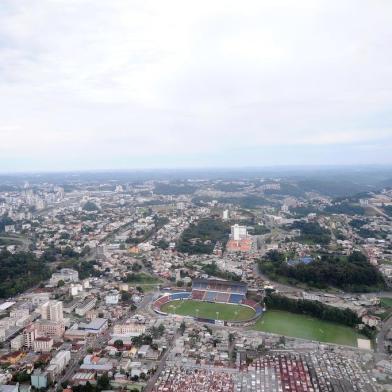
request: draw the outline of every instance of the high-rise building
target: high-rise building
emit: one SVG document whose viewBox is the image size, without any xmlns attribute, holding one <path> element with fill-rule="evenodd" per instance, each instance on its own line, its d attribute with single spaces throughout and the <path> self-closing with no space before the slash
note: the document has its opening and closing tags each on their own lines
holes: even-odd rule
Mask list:
<svg viewBox="0 0 392 392">
<path fill-rule="evenodd" d="M 248 238 L 247 237 L 247 230 L 246 226 L 241 226 L 237 224 L 231 226 L 231 238 L 236 241 L 237 241 Z"/>
<path fill-rule="evenodd" d="M 26 348 L 31 349 L 33 348 L 33 345 L 37 334 L 35 326 L 31 325 L 30 325 L 23 331 L 24 345 Z"/>
<path fill-rule="evenodd" d="M 41 305 L 39 310 L 41 315 L 42 319 L 47 320 L 58 322 L 64 321 L 63 320 L 63 305 L 61 301 L 49 301 Z"/>
</svg>

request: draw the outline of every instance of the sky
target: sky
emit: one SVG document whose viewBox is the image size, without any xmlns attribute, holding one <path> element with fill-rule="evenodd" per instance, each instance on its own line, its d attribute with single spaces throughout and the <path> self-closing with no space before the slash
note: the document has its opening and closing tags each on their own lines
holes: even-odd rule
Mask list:
<svg viewBox="0 0 392 392">
<path fill-rule="evenodd" d="M 388 0 L 241 0 L 188 1 L 180 0 L 39 0 L 0 0 L 0 172 L 114 169 L 271 166 L 278 165 L 331 165 L 392 164 L 392 1 Z"/>
</svg>

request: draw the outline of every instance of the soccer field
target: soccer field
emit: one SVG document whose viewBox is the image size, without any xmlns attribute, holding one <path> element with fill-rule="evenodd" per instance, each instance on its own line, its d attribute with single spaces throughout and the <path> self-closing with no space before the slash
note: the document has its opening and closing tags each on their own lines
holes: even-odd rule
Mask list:
<svg viewBox="0 0 392 392">
<path fill-rule="evenodd" d="M 165 304 L 160 308 L 164 312 L 186 316 L 190 316 L 227 321 L 243 321 L 251 319 L 255 315 L 255 311 L 247 306 L 240 305 L 213 303 L 190 300 L 181 300 L 177 301 L 173 301 Z"/>
</svg>

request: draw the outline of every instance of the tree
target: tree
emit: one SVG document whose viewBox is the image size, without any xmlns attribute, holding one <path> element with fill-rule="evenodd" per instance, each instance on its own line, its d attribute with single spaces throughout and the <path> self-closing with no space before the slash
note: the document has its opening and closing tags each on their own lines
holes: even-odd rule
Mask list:
<svg viewBox="0 0 392 392">
<path fill-rule="evenodd" d="M 116 340 L 114 343 L 114 347 L 115 347 L 119 350 L 123 348 L 124 344 L 122 340 L 120 339 Z"/>
<path fill-rule="evenodd" d="M 133 265 L 132 263 L 131 270 L 134 272 L 139 272 L 142 268 L 142 266 L 138 263 L 134 263 Z"/>
<path fill-rule="evenodd" d="M 59 288 L 63 287 L 65 284 L 64 280 L 59 280 L 57 286 Z"/>
<path fill-rule="evenodd" d="M 98 377 L 97 382 L 97 389 L 102 390 L 107 390 L 110 385 L 110 380 L 107 373 L 106 372 L 101 375 L 103 376 Z"/>
<path fill-rule="evenodd" d="M 99 211 L 99 209 L 97 205 L 93 202 L 92 201 L 88 201 L 82 206 L 83 210 L 88 212 Z"/>
<path fill-rule="evenodd" d="M 125 291 L 122 291 L 121 293 L 121 297 L 122 301 L 127 302 L 131 300 L 132 296 L 129 292 Z"/>
<path fill-rule="evenodd" d="M 184 334 L 186 327 L 185 321 L 182 321 L 180 325 L 179 330 L 182 336 Z"/>
</svg>

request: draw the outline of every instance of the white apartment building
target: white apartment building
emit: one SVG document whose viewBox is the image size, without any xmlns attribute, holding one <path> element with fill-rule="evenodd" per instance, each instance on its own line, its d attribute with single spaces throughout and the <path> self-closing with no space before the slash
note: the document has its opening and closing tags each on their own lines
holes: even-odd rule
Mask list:
<svg viewBox="0 0 392 392">
<path fill-rule="evenodd" d="M 36 338 L 37 334 L 37 333 L 36 329 L 34 325 L 30 325 L 23 331 L 24 345 L 26 348 L 31 349 L 33 348 L 33 344 Z"/>
<path fill-rule="evenodd" d="M 33 305 L 38 306 L 48 301 L 49 301 L 49 293 L 47 292 L 43 292 L 45 293 L 36 293 L 32 294 L 29 296 Z"/>
<path fill-rule="evenodd" d="M 113 305 L 118 304 L 120 297 L 120 295 L 118 291 L 116 290 L 114 290 L 110 292 L 105 296 L 105 303 L 108 305 Z"/>
<path fill-rule="evenodd" d="M 247 238 L 247 230 L 246 226 L 241 226 L 237 224 L 231 226 L 231 238 L 236 241 L 238 241 Z"/>
<path fill-rule="evenodd" d="M 48 320 L 58 322 L 62 322 L 63 320 L 63 305 L 61 301 L 48 301 L 40 306 L 39 311 L 43 320 Z"/>
<path fill-rule="evenodd" d="M 4 342 L 5 340 L 6 332 L 6 328 L 0 326 L 0 342 Z"/>
<path fill-rule="evenodd" d="M 72 269 L 67 268 L 63 268 L 58 272 L 52 274 L 52 276 L 50 280 L 50 284 L 54 286 L 58 284 L 59 281 L 64 281 L 65 283 L 74 282 L 78 282 L 79 280 L 78 272 Z"/>
<path fill-rule="evenodd" d="M 10 317 L 13 318 L 18 318 L 16 319 L 25 318 L 23 317 L 29 316 L 29 310 L 27 307 L 24 307 L 20 308 L 16 308 L 10 311 Z"/>
<path fill-rule="evenodd" d="M 113 335 L 118 336 L 131 337 L 138 336 L 146 332 L 146 327 L 143 325 L 135 323 L 128 323 L 126 324 L 118 324 L 114 326 L 113 331 Z"/>
<path fill-rule="evenodd" d="M 60 350 L 56 355 L 50 362 L 49 366 L 47 368 L 47 372 L 54 376 L 59 374 L 65 369 L 69 362 L 71 358 L 71 354 L 70 351 L 66 350 Z"/>
<path fill-rule="evenodd" d="M 12 350 L 17 351 L 21 349 L 23 347 L 24 343 L 24 338 L 23 334 L 19 334 L 10 341 L 10 345 Z"/>
</svg>

